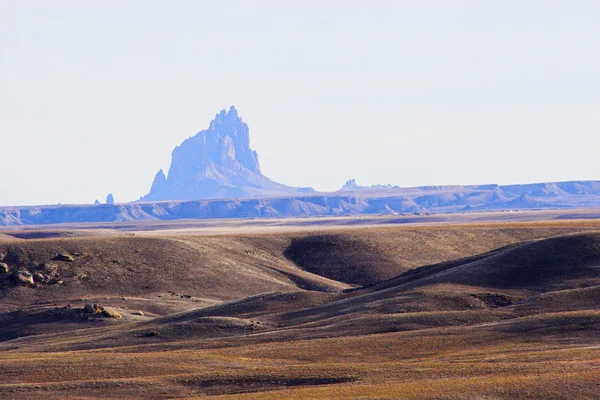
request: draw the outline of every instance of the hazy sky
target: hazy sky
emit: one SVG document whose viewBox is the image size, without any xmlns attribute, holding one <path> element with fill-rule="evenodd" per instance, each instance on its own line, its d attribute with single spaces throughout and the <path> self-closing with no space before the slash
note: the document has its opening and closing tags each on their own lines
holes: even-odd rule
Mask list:
<svg viewBox="0 0 600 400">
<path fill-rule="evenodd" d="M 250 127 L 252 147 L 258 151 L 263 172 L 276 181 L 297 186 L 311 186 L 319 190 L 335 190 L 351 177 L 361 184 L 390 183 L 404 186 L 438 184 L 515 183 L 551 180 L 600 179 L 600 1 L 503 0 L 499 1 L 332 1 L 42 1 L 0 0 L 0 205 L 68 203 L 90 203 L 113 191 L 117 201 L 132 201 L 147 193 L 158 168 L 168 169 L 172 149 L 184 139 L 207 127 L 216 112 L 233 104 Z"/>
</svg>

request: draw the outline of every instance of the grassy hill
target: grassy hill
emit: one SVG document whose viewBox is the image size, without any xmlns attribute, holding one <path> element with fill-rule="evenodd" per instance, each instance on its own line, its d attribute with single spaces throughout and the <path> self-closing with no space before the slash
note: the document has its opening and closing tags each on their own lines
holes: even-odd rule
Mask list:
<svg viewBox="0 0 600 400">
<path fill-rule="evenodd" d="M 600 233 L 596 222 L 569 222 L 407 227 L 237 235 L 156 237 L 106 236 L 59 237 L 8 240 L 0 243 L 0 256 L 12 271 L 2 276 L 0 320 L 0 374 L 5 377 L 0 386 L 0 398 L 21 399 L 64 398 L 263 398 L 386 398 L 429 399 L 598 398 L 600 322 Z M 15 284 L 14 271 L 53 271 L 63 283 Z M 120 313 L 121 319 L 85 313 L 85 301 L 94 302 Z"/>
</svg>

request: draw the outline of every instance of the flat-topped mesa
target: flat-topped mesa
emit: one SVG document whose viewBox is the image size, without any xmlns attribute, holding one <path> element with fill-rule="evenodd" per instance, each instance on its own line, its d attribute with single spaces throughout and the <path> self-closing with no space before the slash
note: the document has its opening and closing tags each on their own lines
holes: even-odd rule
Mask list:
<svg viewBox="0 0 600 400">
<path fill-rule="evenodd" d="M 191 200 L 215 198 L 252 197 L 296 194 L 306 192 L 306 190 L 298 189 L 274 182 L 261 174 L 257 151 L 250 149 L 250 138 L 248 125 L 243 121 L 235 107 L 231 106 L 228 110 L 221 110 L 210 123 L 208 128 L 185 140 L 173 150 L 171 164 L 167 177 L 161 170 L 156 175 L 150 191 L 141 201 L 182 200 Z"/>
</svg>

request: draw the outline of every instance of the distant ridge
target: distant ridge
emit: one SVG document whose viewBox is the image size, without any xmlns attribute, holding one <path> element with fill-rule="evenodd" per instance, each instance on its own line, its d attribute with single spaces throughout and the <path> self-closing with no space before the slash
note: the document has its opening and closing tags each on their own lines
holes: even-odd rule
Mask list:
<svg viewBox="0 0 600 400">
<path fill-rule="evenodd" d="M 0 207 L 0 226 L 32 224 L 51 224 L 56 223 L 196 219 L 235 218 L 265 218 L 370 215 L 383 215 L 467 212 L 581 208 L 600 207 L 600 181 L 574 181 L 501 186 L 495 185 L 454 186 L 434 186 L 407 188 L 361 189 L 340 193 L 287 194 L 283 196 L 273 196 L 258 198 L 239 198 L 178 201 L 152 201 L 123 204 L 69 205 L 23 207 Z M 162 188 L 166 184 L 159 173 L 153 187 Z"/>
<path fill-rule="evenodd" d="M 192 200 L 230 198 L 245 198 L 310 193 L 315 191 L 310 188 L 295 188 L 272 181 L 261 173 L 257 152 L 251 149 L 248 125 L 240 117 L 235 107 L 231 106 L 228 111 L 223 110 L 216 115 L 208 128 L 185 140 L 173 150 L 171 165 L 167 176 L 161 169 L 156 174 L 149 193 L 141 198 L 140 201 Z"/>
<path fill-rule="evenodd" d="M 355 179 L 349 179 L 337 192 L 344 192 L 365 191 L 377 189 L 420 189 L 424 190 L 445 189 L 457 189 L 464 188 L 476 191 L 490 191 L 499 190 L 506 193 L 518 196 L 525 194 L 537 197 L 553 197 L 569 195 L 600 195 L 600 181 L 575 181 L 553 182 L 547 182 L 524 184 L 501 185 L 495 184 L 469 185 L 433 185 L 404 188 L 390 184 L 377 184 L 369 186 L 359 185 Z"/>
<path fill-rule="evenodd" d="M 368 186 L 362 186 L 358 185 L 355 179 L 351 179 L 346 182 L 337 192 L 348 192 L 364 190 L 383 189 L 399 189 L 399 186 L 394 186 L 390 184 L 379 184 Z"/>
</svg>

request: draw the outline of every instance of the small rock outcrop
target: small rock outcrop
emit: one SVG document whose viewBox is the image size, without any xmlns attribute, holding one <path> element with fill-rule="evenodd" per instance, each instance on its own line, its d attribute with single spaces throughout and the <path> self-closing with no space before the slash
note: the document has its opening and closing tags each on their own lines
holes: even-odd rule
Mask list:
<svg viewBox="0 0 600 400">
<path fill-rule="evenodd" d="M 364 186 L 358 185 L 355 179 L 349 179 L 337 192 L 351 192 L 369 190 L 393 189 L 398 189 L 401 187 L 388 184 L 377 184 L 369 186 Z"/>
<path fill-rule="evenodd" d="M 107 196 L 106 200 L 106 204 L 115 204 L 115 200 L 113 194 L 111 193 L 110 192 Z"/>
<path fill-rule="evenodd" d="M 355 179 L 349 179 L 339 190 L 340 192 L 355 191 L 365 189 L 365 187 L 358 185 Z"/>
<path fill-rule="evenodd" d="M 168 190 L 168 184 L 166 176 L 163 170 L 161 169 L 160 169 L 155 176 L 150 190 L 150 193 L 160 193 L 165 191 Z"/>
</svg>

